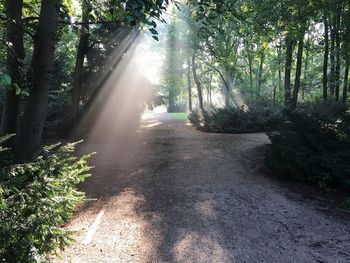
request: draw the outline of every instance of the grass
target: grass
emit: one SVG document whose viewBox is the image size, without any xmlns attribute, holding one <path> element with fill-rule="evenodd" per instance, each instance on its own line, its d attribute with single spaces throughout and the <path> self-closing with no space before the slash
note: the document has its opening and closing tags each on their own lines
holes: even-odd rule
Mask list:
<svg viewBox="0 0 350 263">
<path fill-rule="evenodd" d="M 185 112 L 179 112 L 177 113 L 169 113 L 170 116 L 175 119 L 181 121 L 186 121 L 187 119 L 188 114 Z"/>
</svg>

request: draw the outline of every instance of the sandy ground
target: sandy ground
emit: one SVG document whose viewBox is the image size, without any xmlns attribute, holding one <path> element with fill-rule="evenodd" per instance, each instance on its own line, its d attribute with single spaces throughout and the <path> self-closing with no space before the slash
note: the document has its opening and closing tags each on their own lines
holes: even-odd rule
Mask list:
<svg viewBox="0 0 350 263">
<path fill-rule="evenodd" d="M 76 231 L 76 244 L 62 252 L 62 259 L 57 262 L 224 262 L 350 262 L 350 224 L 347 217 L 340 217 L 328 211 L 316 200 L 306 199 L 282 184 L 259 173 L 258 169 L 259 157 L 257 149 L 268 141 L 265 134 L 233 135 L 201 133 L 183 122 L 174 120 L 165 114 L 145 114 L 135 133 L 130 130 L 114 137 L 103 137 L 98 140 L 89 140 L 83 147 L 83 152 L 98 151 L 93 161 L 96 167 L 92 176 L 82 186 L 88 197 L 97 198 L 80 209 L 67 228 Z"/>
</svg>

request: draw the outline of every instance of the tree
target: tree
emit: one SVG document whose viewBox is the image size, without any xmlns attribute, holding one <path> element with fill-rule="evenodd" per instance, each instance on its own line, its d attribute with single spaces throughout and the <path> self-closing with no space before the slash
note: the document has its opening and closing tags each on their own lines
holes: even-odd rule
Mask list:
<svg viewBox="0 0 350 263">
<path fill-rule="evenodd" d="M 45 121 L 47 109 L 48 94 L 50 81 L 54 59 L 55 46 L 59 15 L 58 16 L 60 0 L 42 0 L 38 25 L 34 41 L 34 48 L 31 66 L 32 76 L 32 85 L 26 108 L 23 122 L 23 126 L 19 132 L 17 139 L 16 151 L 19 158 L 24 158 L 28 157 L 40 142 Z"/>
<path fill-rule="evenodd" d="M 10 134 L 16 132 L 19 109 L 20 97 L 18 93 L 22 84 L 22 79 L 23 61 L 25 54 L 24 50 L 22 16 L 23 0 L 5 0 L 6 18 L 7 18 L 6 27 L 7 55 L 7 62 L 6 60 L 7 67 L 6 71 L 11 78 L 11 86 L 6 89 L 4 104 L 1 121 L 1 135 Z"/>
<path fill-rule="evenodd" d="M 199 107 L 202 113 L 205 113 L 204 105 L 203 103 L 202 86 L 197 74 L 197 70 L 196 57 L 195 55 L 192 55 L 192 65 L 191 65 L 194 81 L 196 85 L 198 95 Z"/>
<path fill-rule="evenodd" d="M 79 44 L 77 50 L 76 61 L 74 73 L 74 79 L 72 91 L 72 98 L 69 118 L 70 116 L 70 126 L 72 126 L 77 118 L 79 114 L 80 98 L 82 86 L 82 80 L 84 68 L 84 60 L 86 56 L 88 51 L 89 41 L 89 20 L 88 18 L 90 14 L 91 10 L 91 5 L 86 0 L 82 0 L 82 23 L 80 31 L 80 35 Z"/>
<path fill-rule="evenodd" d="M 191 76 L 191 62 L 189 57 L 187 60 L 187 77 L 188 93 L 188 108 L 191 113 L 193 109 L 192 106 L 192 93 Z"/>
<path fill-rule="evenodd" d="M 326 8 L 325 7 L 323 13 L 324 33 L 324 49 L 323 68 L 323 76 L 322 80 L 323 88 L 323 99 L 324 101 L 327 99 L 328 95 L 328 89 L 327 91 L 328 83 L 328 67 L 329 47 L 329 36 L 328 17 L 328 12 Z"/>
</svg>

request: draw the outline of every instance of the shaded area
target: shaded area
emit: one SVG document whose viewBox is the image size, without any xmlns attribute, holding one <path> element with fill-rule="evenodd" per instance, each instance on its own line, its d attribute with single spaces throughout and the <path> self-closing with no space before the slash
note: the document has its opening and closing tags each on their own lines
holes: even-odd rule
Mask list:
<svg viewBox="0 0 350 263">
<path fill-rule="evenodd" d="M 86 144 L 83 150 L 98 149 L 99 153 L 94 160 L 96 167 L 94 174 L 82 187 L 90 197 L 95 197 L 99 199 L 80 211 L 67 228 L 78 230 L 77 239 L 78 243 L 63 253 L 63 259 L 72 262 L 296 262 L 346 262 L 350 260 L 349 225 L 344 221 L 319 211 L 317 202 L 310 202 L 301 198 L 292 198 L 289 190 L 258 174 L 254 168 L 247 164 L 257 148 L 267 142 L 265 134 L 235 135 L 204 134 L 167 114 L 144 114 L 141 120 L 139 128 L 121 143 L 106 141 L 93 144 Z M 81 243 L 99 211 L 103 206 L 106 212 L 91 243 L 85 246 Z"/>
</svg>

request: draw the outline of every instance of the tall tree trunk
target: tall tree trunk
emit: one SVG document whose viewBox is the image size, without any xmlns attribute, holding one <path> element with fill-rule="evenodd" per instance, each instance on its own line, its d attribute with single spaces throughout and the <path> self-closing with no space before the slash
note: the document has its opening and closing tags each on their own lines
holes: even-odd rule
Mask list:
<svg viewBox="0 0 350 263">
<path fill-rule="evenodd" d="M 20 98 L 16 93 L 13 83 L 21 87 L 22 81 L 22 68 L 24 56 L 25 56 L 23 39 L 22 16 L 23 0 L 6 0 L 5 3 L 7 21 L 6 28 L 6 40 L 8 44 L 7 51 L 7 65 L 6 72 L 11 77 L 12 83 L 12 87 L 6 89 L 3 110 L 2 114 L 0 131 L 1 135 L 8 134 L 16 132 Z"/>
<path fill-rule="evenodd" d="M 223 83 L 222 84 L 222 90 L 225 100 L 225 108 L 228 109 L 229 109 L 231 105 L 230 104 L 230 98 L 231 86 L 233 82 L 233 79 L 229 74 L 227 70 L 225 70 L 225 74 L 223 75 L 222 76 Z"/>
<path fill-rule="evenodd" d="M 342 12 L 340 7 L 339 4 L 336 13 L 336 17 L 335 21 L 336 25 L 335 34 L 335 46 L 336 44 L 335 51 L 336 55 L 335 74 L 335 100 L 338 101 L 339 101 L 340 86 L 340 62 L 341 64 L 340 57 L 340 51 L 341 41 L 340 37 L 341 19 L 341 12 Z"/>
<path fill-rule="evenodd" d="M 175 105 L 175 93 L 173 89 L 174 88 L 170 88 L 168 95 L 168 112 L 171 113 L 176 112 Z"/>
<path fill-rule="evenodd" d="M 209 89 L 209 104 L 212 105 L 212 84 L 213 76 L 214 75 L 210 74 L 210 78 Z"/>
<path fill-rule="evenodd" d="M 192 106 L 192 94 L 191 77 L 191 64 L 189 56 L 187 62 L 188 66 L 187 75 L 188 93 L 188 104 L 189 110 L 191 113 L 193 109 Z"/>
<path fill-rule="evenodd" d="M 252 52 L 250 45 L 247 40 L 248 52 L 248 59 L 249 73 L 250 87 L 251 97 L 252 102 L 254 98 L 253 89 L 253 59 L 251 54 Z"/>
<path fill-rule="evenodd" d="M 306 54 L 304 66 L 304 81 L 305 83 L 308 77 L 309 62 L 309 58 L 310 52 L 309 53 L 310 37 L 310 32 L 308 32 L 307 43 Z M 303 102 L 305 99 L 305 85 L 302 85 L 302 95 Z"/>
<path fill-rule="evenodd" d="M 195 60 L 195 55 L 193 55 L 192 58 L 192 67 L 193 77 L 197 88 L 199 104 L 200 109 L 202 112 L 203 113 L 205 112 L 204 108 L 203 103 L 202 89 L 201 84 L 198 78 L 197 71 L 197 66 Z"/>
<path fill-rule="evenodd" d="M 348 0 L 348 10 L 344 19 L 345 29 L 344 40 L 343 38 L 344 43 L 343 47 L 344 47 L 345 65 L 345 67 L 344 78 L 342 100 L 344 104 L 347 100 L 349 89 L 349 76 L 350 56 L 350 0 Z"/>
<path fill-rule="evenodd" d="M 277 49 L 278 61 L 278 88 L 280 92 L 282 89 L 282 67 L 281 50 L 281 45 L 279 45 Z"/>
<path fill-rule="evenodd" d="M 323 18 L 324 26 L 324 43 L 325 41 L 324 48 L 323 68 L 323 76 L 322 80 L 323 86 L 323 99 L 324 101 L 327 100 L 328 93 L 327 89 L 328 83 L 328 67 L 329 47 L 329 34 L 328 17 L 327 12 L 325 9 Z"/>
<path fill-rule="evenodd" d="M 292 97 L 291 94 L 291 69 L 292 65 L 293 47 L 293 43 L 292 39 L 288 36 L 287 35 L 286 42 L 286 53 L 285 72 L 285 106 L 290 109 Z"/>
<path fill-rule="evenodd" d="M 330 51 L 330 68 L 329 87 L 331 96 L 334 96 L 335 90 L 335 30 L 335 26 L 332 22 L 331 30 L 330 30 L 331 32 L 330 37 L 331 35 L 330 44 L 331 42 Z"/>
<path fill-rule="evenodd" d="M 31 67 L 32 75 L 32 83 L 31 92 L 27 103 L 22 127 L 17 138 L 16 149 L 17 158 L 27 158 L 34 150 L 40 144 L 47 111 L 49 85 L 54 61 L 55 46 L 58 23 L 59 0 L 42 0 L 38 26 L 36 32 L 34 42 L 34 48 Z"/>
<path fill-rule="evenodd" d="M 345 68 L 344 79 L 343 90 L 342 99 L 343 103 L 345 103 L 347 99 L 348 91 L 348 86 L 349 70 L 349 63 L 350 65 L 349 60 L 346 64 Z"/>
<path fill-rule="evenodd" d="M 263 71 L 264 64 L 265 54 L 264 50 L 261 50 L 260 59 L 259 71 L 258 78 L 257 87 L 258 91 L 258 95 L 260 95 L 261 91 L 261 87 Z"/>
<path fill-rule="evenodd" d="M 302 67 L 303 48 L 304 44 L 304 33 L 302 33 L 299 38 L 298 43 L 297 62 L 296 68 L 295 81 L 294 85 L 292 103 L 291 108 L 294 109 L 296 108 L 298 97 L 300 86 L 300 82 Z"/>
<path fill-rule="evenodd" d="M 79 115 L 79 108 L 81 92 L 82 84 L 82 79 L 84 68 L 84 59 L 86 55 L 88 49 L 89 41 L 89 30 L 88 17 L 90 10 L 90 6 L 86 0 L 82 1 L 82 23 L 80 33 L 80 38 L 78 47 L 77 52 L 75 68 L 74 73 L 74 79 L 72 93 L 72 99 L 71 103 L 69 119 L 70 127 L 72 126 Z"/>
</svg>

